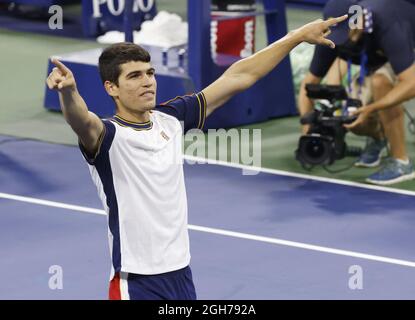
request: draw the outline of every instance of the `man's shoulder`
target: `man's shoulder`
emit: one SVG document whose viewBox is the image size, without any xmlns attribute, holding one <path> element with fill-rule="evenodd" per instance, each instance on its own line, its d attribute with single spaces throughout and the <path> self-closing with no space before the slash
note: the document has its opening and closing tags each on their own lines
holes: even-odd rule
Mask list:
<svg viewBox="0 0 415 320">
<path fill-rule="evenodd" d="M 415 9 L 415 0 L 392 0 L 394 1 L 386 0 L 364 0 L 359 3 L 362 7 L 367 8 L 373 13 L 375 24 L 381 26 L 386 22 L 396 22 L 396 14 L 400 15 L 400 11 L 405 13 L 408 10 Z M 401 15 L 405 17 L 405 14 Z"/>
<path fill-rule="evenodd" d="M 154 117 L 164 120 L 178 121 L 177 118 L 170 114 L 169 115 L 167 108 L 170 106 L 166 105 L 163 105 L 159 104 L 161 105 L 156 105 L 156 107 L 150 112 L 152 113 Z"/>
<path fill-rule="evenodd" d="M 162 124 L 164 126 L 169 126 L 176 129 L 181 128 L 181 124 L 179 119 L 173 114 L 168 110 L 167 111 L 168 106 L 162 105 L 157 105 L 151 112 L 155 120 Z"/>
<path fill-rule="evenodd" d="M 179 112 L 178 111 L 176 107 L 169 104 L 163 103 L 164 104 L 159 104 L 151 111 L 154 115 L 157 118 L 163 121 L 167 121 L 180 122 Z"/>
<path fill-rule="evenodd" d="M 359 4 L 366 8 L 370 8 L 372 11 L 373 9 L 380 10 L 387 8 L 391 1 L 389 0 L 363 0 L 359 2 Z M 406 1 L 404 0 L 396 0 L 399 1 Z"/>
</svg>

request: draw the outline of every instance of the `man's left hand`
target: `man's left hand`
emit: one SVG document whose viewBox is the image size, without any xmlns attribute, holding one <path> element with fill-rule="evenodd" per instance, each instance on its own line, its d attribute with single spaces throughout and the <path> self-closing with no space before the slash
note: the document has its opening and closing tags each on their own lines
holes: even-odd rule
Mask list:
<svg viewBox="0 0 415 320">
<path fill-rule="evenodd" d="M 370 116 L 374 111 L 372 107 L 368 105 L 359 108 L 350 115 L 356 115 L 358 116 L 356 120 L 350 124 L 344 124 L 344 127 L 349 130 L 357 128 L 367 121 Z"/>
<path fill-rule="evenodd" d="M 336 45 L 332 41 L 326 38 L 331 32 L 329 28 L 348 19 L 348 14 L 340 17 L 335 18 L 331 18 L 327 20 L 318 19 L 318 20 L 311 22 L 296 30 L 293 31 L 300 35 L 301 41 L 303 41 L 311 44 L 324 45 L 328 46 L 334 49 Z"/>
</svg>

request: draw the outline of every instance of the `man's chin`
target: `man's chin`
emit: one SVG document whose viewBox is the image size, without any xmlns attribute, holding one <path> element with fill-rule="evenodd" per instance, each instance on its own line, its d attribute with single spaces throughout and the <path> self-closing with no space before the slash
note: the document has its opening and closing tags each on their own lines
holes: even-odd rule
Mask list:
<svg viewBox="0 0 415 320">
<path fill-rule="evenodd" d="M 150 104 L 145 108 L 148 110 L 153 110 L 155 108 L 156 104 L 155 102 L 151 104 Z"/>
<path fill-rule="evenodd" d="M 142 111 L 146 111 L 153 110 L 154 109 L 156 105 L 155 100 L 154 102 L 150 102 L 146 101 L 148 102 L 142 104 L 140 109 L 144 110 Z"/>
</svg>

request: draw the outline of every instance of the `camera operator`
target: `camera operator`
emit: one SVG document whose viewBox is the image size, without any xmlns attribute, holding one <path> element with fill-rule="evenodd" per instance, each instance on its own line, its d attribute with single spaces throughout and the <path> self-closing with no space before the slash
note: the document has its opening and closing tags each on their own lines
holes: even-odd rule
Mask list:
<svg viewBox="0 0 415 320">
<path fill-rule="evenodd" d="M 415 97 L 415 0 L 329 0 L 324 8 L 324 18 L 350 13 L 349 9 L 352 5 L 357 5 L 364 9 L 363 27 L 350 29 L 351 24 L 343 23 L 331 28 L 332 34 L 328 37 L 337 45 L 335 50 L 328 49 L 321 46 L 316 47 L 309 71 L 302 83 L 299 99 L 299 112 L 303 115 L 313 110 L 313 101 L 306 96 L 305 85 L 309 83 L 314 84 L 319 84 L 331 67 L 335 67 L 338 58 L 347 61 L 348 84 L 350 97 L 362 99 L 364 106 L 357 111 L 358 119 L 345 127 L 355 133 L 368 136 L 368 142 L 362 154 L 355 165 L 361 167 L 377 167 L 380 163 L 382 152 L 388 141 L 390 146 L 391 157 L 380 170 L 366 179 L 367 182 L 382 185 L 387 185 L 411 179 L 415 176 L 413 165 L 412 161 L 407 156 L 405 144 L 404 113 L 402 103 Z M 360 64 L 360 74 L 357 88 L 352 89 L 351 64 Z M 304 125 L 303 134 L 309 129 Z M 363 97 L 362 91 L 366 93 Z"/>
</svg>

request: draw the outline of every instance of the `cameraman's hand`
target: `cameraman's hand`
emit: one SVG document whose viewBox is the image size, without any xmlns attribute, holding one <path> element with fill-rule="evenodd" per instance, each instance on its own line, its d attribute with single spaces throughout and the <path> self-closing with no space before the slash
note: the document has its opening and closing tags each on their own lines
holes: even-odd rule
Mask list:
<svg viewBox="0 0 415 320">
<path fill-rule="evenodd" d="M 358 116 L 356 120 L 353 123 L 349 124 L 344 124 L 344 127 L 349 130 L 351 130 L 359 127 L 365 123 L 368 119 L 372 113 L 374 111 L 370 105 L 368 105 L 359 108 L 355 111 L 350 114 L 352 115 L 356 115 Z"/>
<path fill-rule="evenodd" d="M 343 16 L 326 20 L 319 19 L 307 24 L 300 28 L 293 31 L 300 35 L 301 40 L 311 44 L 325 45 L 335 49 L 335 44 L 330 40 L 325 38 L 331 33 L 330 27 L 334 25 L 342 22 L 348 18 L 348 14 Z"/>
</svg>

